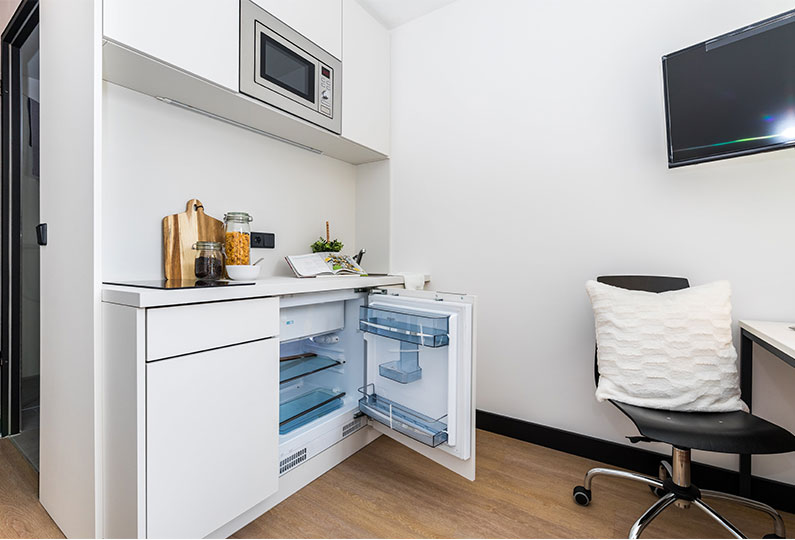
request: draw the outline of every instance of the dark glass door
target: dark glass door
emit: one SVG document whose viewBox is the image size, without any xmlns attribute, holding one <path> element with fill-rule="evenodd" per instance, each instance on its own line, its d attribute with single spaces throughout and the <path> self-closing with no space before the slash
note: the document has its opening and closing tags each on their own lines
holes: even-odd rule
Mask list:
<svg viewBox="0 0 795 540">
<path fill-rule="evenodd" d="M 2 261 L 2 327 L 0 377 L 0 427 L 3 436 L 19 434 L 14 440 L 29 460 L 37 466 L 38 452 L 40 277 L 40 258 L 37 228 L 39 219 L 39 66 L 38 0 L 23 0 L 2 36 Z"/>
<path fill-rule="evenodd" d="M 303 56 L 293 49 L 276 38 L 264 32 L 260 32 L 259 76 L 266 80 L 294 95 L 313 104 L 315 100 L 315 75 L 316 67 L 314 62 L 308 57 Z"/>
</svg>

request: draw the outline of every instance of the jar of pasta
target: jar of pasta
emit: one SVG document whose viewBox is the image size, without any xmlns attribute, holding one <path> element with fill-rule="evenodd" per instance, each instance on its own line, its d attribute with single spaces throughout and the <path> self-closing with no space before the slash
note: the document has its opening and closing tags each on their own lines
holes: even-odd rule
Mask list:
<svg viewBox="0 0 795 540">
<path fill-rule="evenodd" d="M 248 213 L 242 212 L 230 212 L 224 215 L 224 227 L 225 237 L 224 248 L 226 259 L 226 265 L 246 265 L 250 264 L 250 238 L 251 230 L 250 225 L 252 218 Z"/>
</svg>

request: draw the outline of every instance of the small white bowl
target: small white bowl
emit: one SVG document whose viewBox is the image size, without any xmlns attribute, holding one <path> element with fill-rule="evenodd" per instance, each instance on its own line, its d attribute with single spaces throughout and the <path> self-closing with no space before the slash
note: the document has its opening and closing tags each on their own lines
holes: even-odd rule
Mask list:
<svg viewBox="0 0 795 540">
<path fill-rule="evenodd" d="M 259 276 L 260 270 L 260 265 L 227 265 L 226 270 L 229 276 L 233 280 L 254 280 Z"/>
</svg>

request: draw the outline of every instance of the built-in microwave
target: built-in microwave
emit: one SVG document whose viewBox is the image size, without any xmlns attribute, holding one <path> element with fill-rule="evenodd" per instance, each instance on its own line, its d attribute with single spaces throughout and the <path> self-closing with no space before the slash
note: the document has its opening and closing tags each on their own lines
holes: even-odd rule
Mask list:
<svg viewBox="0 0 795 540">
<path fill-rule="evenodd" d="M 241 0 L 240 23 L 240 92 L 336 133 L 341 133 L 341 79 L 342 65 L 340 61 L 275 17 L 249 0 Z"/>
</svg>

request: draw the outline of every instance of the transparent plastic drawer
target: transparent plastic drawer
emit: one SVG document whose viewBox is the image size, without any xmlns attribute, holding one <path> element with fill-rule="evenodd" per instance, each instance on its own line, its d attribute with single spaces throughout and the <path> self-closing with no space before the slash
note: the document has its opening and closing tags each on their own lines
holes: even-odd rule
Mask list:
<svg viewBox="0 0 795 540">
<path fill-rule="evenodd" d="M 330 389 L 318 388 L 280 404 L 279 414 L 280 434 L 285 434 L 311 422 L 343 406 L 343 397 L 346 392 L 336 392 Z"/>
</svg>

